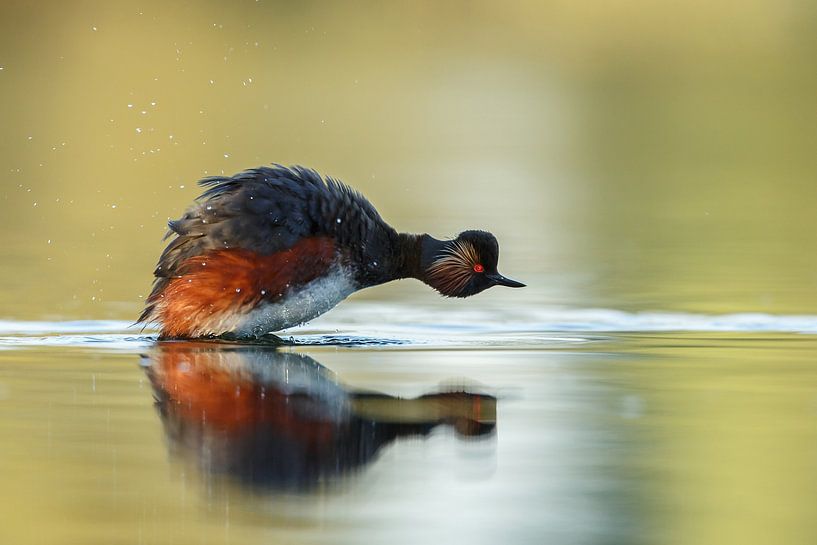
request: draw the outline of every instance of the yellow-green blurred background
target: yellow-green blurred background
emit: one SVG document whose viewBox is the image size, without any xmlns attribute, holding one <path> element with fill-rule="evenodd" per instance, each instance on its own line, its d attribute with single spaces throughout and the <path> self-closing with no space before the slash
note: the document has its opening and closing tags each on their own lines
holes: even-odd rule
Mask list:
<svg viewBox="0 0 817 545">
<path fill-rule="evenodd" d="M 817 302 L 817 178 L 817 69 L 817 4 L 808 1 L 684 2 L 254 2 L 6 2 L 0 18 L 0 135 L 2 259 L 0 263 L 0 316 L 19 319 L 135 317 L 148 288 L 167 218 L 177 216 L 197 193 L 196 179 L 273 162 L 303 164 L 344 180 L 364 192 L 397 229 L 447 235 L 472 227 L 488 228 L 501 239 L 503 272 L 529 282 L 526 303 L 710 312 L 755 311 L 809 313 Z M 410 282 L 361 295 L 378 298 L 435 296 Z M 511 303 L 510 289 L 483 296 Z"/>
<path fill-rule="evenodd" d="M 234 486 L 224 494 L 206 484 L 215 476 L 207 466 L 185 465 L 174 458 L 137 355 L 151 340 L 60 336 L 3 338 L 0 360 L 0 543 L 21 543 L 459 543 L 814 543 L 816 392 L 813 335 L 736 332 L 627 333 L 585 337 L 527 329 L 512 313 L 539 307 L 817 314 L 817 3 L 807 0 L 563 2 L 91 2 L 4 2 L 0 6 L 0 319 L 33 320 L 135 319 L 147 293 L 166 224 L 197 196 L 196 179 L 273 162 L 308 165 L 361 189 L 396 228 L 444 236 L 469 227 L 492 230 L 501 241 L 501 272 L 528 283 L 526 290 L 493 289 L 465 301 L 446 301 L 415 281 L 395 283 L 352 296 L 383 302 L 350 329 L 358 336 L 408 309 L 439 305 L 450 312 L 501 307 L 525 343 L 480 344 L 483 330 L 473 329 L 467 350 L 404 346 L 392 349 L 302 347 L 353 389 L 416 397 L 452 377 L 481 384 L 498 393 L 497 434 L 484 444 L 463 445 L 444 432 L 391 445 L 358 475 L 314 495 L 265 497 Z M 354 315 L 346 303 L 329 315 L 341 322 Z M 434 324 L 437 316 L 423 309 L 419 322 Z"/>
</svg>

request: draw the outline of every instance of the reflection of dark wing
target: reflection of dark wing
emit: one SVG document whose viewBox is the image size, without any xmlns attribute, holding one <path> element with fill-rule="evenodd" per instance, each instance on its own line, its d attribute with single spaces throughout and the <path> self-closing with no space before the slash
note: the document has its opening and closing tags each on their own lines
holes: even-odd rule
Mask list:
<svg viewBox="0 0 817 545">
<path fill-rule="evenodd" d="M 169 222 L 169 230 L 165 238 L 173 238 L 162 253 L 155 271 L 156 281 L 139 321 L 150 319 L 156 302 L 171 278 L 183 275 L 189 259 L 218 249 L 241 248 L 266 256 L 288 249 L 303 238 L 315 235 L 329 236 L 342 248 L 354 240 L 360 241 L 359 247 L 389 244 L 388 238 L 393 229 L 386 225 L 372 205 L 360 194 L 338 181 L 329 178 L 325 180 L 315 171 L 300 167 L 289 168 L 277 166 L 252 169 L 230 177 L 210 177 L 199 182 L 206 190 L 181 218 Z"/>
</svg>

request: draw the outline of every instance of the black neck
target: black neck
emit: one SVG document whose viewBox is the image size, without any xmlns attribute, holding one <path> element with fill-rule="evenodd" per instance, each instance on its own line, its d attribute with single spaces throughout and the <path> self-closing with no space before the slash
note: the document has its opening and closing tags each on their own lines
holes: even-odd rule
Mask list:
<svg viewBox="0 0 817 545">
<path fill-rule="evenodd" d="M 444 247 L 447 241 L 438 240 L 427 234 L 416 235 L 418 234 L 398 233 L 398 253 L 399 257 L 396 261 L 395 279 L 402 278 L 415 278 L 422 281 L 426 281 L 426 272 L 431 263 L 436 259 Z"/>
</svg>

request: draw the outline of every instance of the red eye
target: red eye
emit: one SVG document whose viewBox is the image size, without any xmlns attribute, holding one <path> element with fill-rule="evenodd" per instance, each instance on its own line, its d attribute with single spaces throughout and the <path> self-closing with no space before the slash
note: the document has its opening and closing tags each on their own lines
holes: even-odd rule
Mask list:
<svg viewBox="0 0 817 545">
<path fill-rule="evenodd" d="M 474 272 L 479 273 L 480 273 L 484 272 L 484 268 L 482 264 L 475 264 L 473 268 Z"/>
</svg>

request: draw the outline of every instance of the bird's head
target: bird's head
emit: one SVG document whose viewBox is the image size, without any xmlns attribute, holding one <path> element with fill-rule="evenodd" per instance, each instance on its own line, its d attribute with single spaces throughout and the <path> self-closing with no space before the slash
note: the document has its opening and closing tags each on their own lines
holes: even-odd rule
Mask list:
<svg viewBox="0 0 817 545">
<path fill-rule="evenodd" d="M 461 233 L 453 240 L 443 241 L 431 256 L 424 271 L 425 275 L 424 281 L 443 295 L 449 297 L 467 297 L 481 292 L 488 288 L 498 285 L 510 287 L 524 287 L 525 284 L 503 277 L 497 270 L 499 248 L 497 240 L 491 233 L 478 230 L 469 230 Z"/>
</svg>

